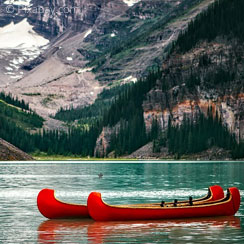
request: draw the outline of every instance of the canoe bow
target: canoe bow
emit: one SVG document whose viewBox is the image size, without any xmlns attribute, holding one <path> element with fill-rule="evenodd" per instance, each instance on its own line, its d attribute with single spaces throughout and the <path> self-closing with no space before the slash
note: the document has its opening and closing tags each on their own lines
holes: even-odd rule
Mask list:
<svg viewBox="0 0 244 244">
<path fill-rule="evenodd" d="M 41 214 L 47 218 L 52 219 L 76 218 L 89 218 L 89 216 L 88 209 L 86 205 L 78 204 L 67 203 L 60 200 L 55 197 L 55 191 L 51 189 L 44 189 L 39 192 L 39 193 L 37 197 L 37 205 L 39 210 Z"/>
</svg>

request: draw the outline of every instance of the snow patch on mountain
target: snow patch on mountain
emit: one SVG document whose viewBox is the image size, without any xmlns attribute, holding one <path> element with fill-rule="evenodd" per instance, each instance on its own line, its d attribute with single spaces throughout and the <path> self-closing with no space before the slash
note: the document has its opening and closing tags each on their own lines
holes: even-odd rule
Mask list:
<svg viewBox="0 0 244 244">
<path fill-rule="evenodd" d="M 9 5 L 16 5 L 30 7 L 31 5 L 31 0 L 7 0 L 3 3 Z"/>
<path fill-rule="evenodd" d="M 125 83 L 130 82 L 136 83 L 137 82 L 137 78 L 132 76 L 130 76 L 124 79 L 124 81 Z"/>
<path fill-rule="evenodd" d="M 131 7 L 132 6 L 137 3 L 141 1 L 142 0 L 123 0 L 127 5 Z"/>
<path fill-rule="evenodd" d="M 85 38 L 91 34 L 92 33 L 92 29 L 88 29 L 90 30 L 87 30 L 84 36 L 84 38 Z"/>
<path fill-rule="evenodd" d="M 32 26 L 28 23 L 27 19 L 23 19 L 22 21 L 16 24 L 13 22 L 1 28 L 0 29 L 0 49 L 19 49 L 34 48 L 44 46 L 48 44 L 49 42 L 48 40 L 38 34 L 33 30 L 33 26 Z"/>
<path fill-rule="evenodd" d="M 23 76 L 23 72 L 20 72 L 20 68 L 24 63 L 25 61 L 29 61 L 39 56 L 42 50 L 46 48 L 49 41 L 37 33 L 33 30 L 33 26 L 28 23 L 27 19 L 23 19 L 23 20 L 17 23 L 12 22 L 4 27 L 0 28 L 0 64 L 6 68 L 0 70 L 4 72 L 4 76 L 5 75 L 14 80 L 19 79 Z"/>
</svg>

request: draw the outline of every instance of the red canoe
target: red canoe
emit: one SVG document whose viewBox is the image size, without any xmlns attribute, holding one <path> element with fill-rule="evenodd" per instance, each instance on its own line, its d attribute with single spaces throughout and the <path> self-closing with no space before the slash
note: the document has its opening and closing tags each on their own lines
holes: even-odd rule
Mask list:
<svg viewBox="0 0 244 244">
<path fill-rule="evenodd" d="M 88 218 L 90 217 L 88 211 L 88 210 L 86 205 L 74 204 L 63 202 L 59 200 L 55 197 L 55 193 L 54 190 L 50 189 L 42 189 L 38 195 L 37 200 L 37 205 L 39 210 L 41 214 L 47 218 L 52 219 L 76 218 Z"/>
<path fill-rule="evenodd" d="M 44 189 L 38 194 L 37 201 L 37 205 L 39 210 L 44 217 L 51 219 L 55 219 L 78 218 L 88 218 L 89 216 L 87 206 L 85 205 L 74 204 L 63 202 L 59 200 L 55 197 L 55 191 L 50 189 Z M 224 197 L 224 192 L 223 190 L 220 186 L 216 185 L 215 186 L 211 186 L 208 190 L 208 194 L 204 197 L 199 199 L 193 200 L 193 203 L 198 202 L 203 202 L 212 201 L 216 200 L 221 199 Z M 184 203 L 184 201 L 180 202 L 178 203 Z M 161 203 L 156 203 L 156 205 L 157 205 Z M 172 204 L 170 203 L 164 203 L 167 204 Z"/>
<path fill-rule="evenodd" d="M 94 220 L 99 221 L 115 221 L 138 220 L 147 220 L 168 219 L 181 218 L 200 217 L 223 216 L 231 216 L 235 214 L 238 210 L 240 205 L 240 194 L 238 189 L 234 187 L 227 189 L 228 193 L 226 197 L 219 200 L 206 202 L 197 202 L 192 205 L 188 203 L 179 203 L 175 206 L 165 204 L 163 208 L 159 205 L 151 204 L 123 205 L 119 205 L 115 206 L 106 204 L 101 197 L 101 193 L 93 192 L 89 195 L 88 200 L 88 210 L 90 215 Z"/>
</svg>

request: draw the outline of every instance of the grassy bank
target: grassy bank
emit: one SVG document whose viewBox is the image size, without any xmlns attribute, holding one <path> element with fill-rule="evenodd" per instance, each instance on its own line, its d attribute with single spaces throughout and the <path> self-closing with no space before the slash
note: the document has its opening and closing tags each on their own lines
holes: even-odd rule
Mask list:
<svg viewBox="0 0 244 244">
<path fill-rule="evenodd" d="M 60 155 L 56 155 L 38 154 L 33 154 L 31 155 L 35 160 L 40 161 L 137 161 L 138 159 L 119 158 L 104 158 L 86 157 L 81 157 L 77 155 L 66 156 Z"/>
</svg>

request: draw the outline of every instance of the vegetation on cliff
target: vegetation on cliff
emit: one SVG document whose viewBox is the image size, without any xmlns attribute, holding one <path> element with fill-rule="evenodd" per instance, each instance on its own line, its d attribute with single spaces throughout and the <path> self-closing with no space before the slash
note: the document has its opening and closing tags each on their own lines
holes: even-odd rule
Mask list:
<svg viewBox="0 0 244 244">
<path fill-rule="evenodd" d="M 141 106 L 140 99 L 143 99 L 143 92 L 141 96 L 131 95 L 139 101 L 135 108 L 129 105 L 127 101 L 134 100 L 130 98 L 124 99 L 125 111 L 121 101 L 117 101 L 110 109 L 112 117 L 108 125 L 113 126 L 121 119 L 119 129 L 113 134 L 109 151 L 115 151 L 115 155 L 121 155 L 128 154 L 137 149 L 138 141 L 145 143 L 153 139 L 154 150 L 157 151 L 163 145 L 168 147 L 170 153 L 177 155 L 178 159 L 181 155 L 200 152 L 212 147 L 217 146 L 230 151 L 233 158 L 240 158 L 244 157 L 243 149 L 244 145 L 242 141 L 237 142 L 238 138 L 228 130 L 224 122 L 217 115 L 213 118 L 212 114 L 208 113 L 206 117 L 200 113 L 196 121 L 185 118 L 181 125 L 173 126 L 170 122 L 168 128 L 168 133 L 162 135 L 162 131 L 156 120 L 152 120 L 151 133 L 145 135 L 145 126 L 142 112 L 140 113 Z M 172 65 L 162 70 L 162 76 L 157 77 L 159 80 L 158 85 L 164 93 L 166 98 L 166 103 L 170 103 L 167 99 L 167 93 L 172 89 L 178 85 L 182 90 L 175 91 L 175 99 L 181 98 L 194 97 L 196 93 L 197 89 L 220 91 L 221 95 L 230 94 L 242 91 L 243 77 L 244 73 L 241 67 L 242 61 L 241 57 L 242 53 L 242 49 L 239 44 L 228 49 L 213 54 L 218 60 L 212 61 L 213 57 L 206 54 L 200 55 L 196 65 L 196 60 L 192 60 L 189 68 L 179 58 L 176 66 Z M 174 52 L 170 53 L 176 56 L 191 50 L 198 43 L 204 41 L 211 41 L 217 37 L 228 38 L 233 41 L 236 38 L 242 41 L 244 32 L 243 17 L 242 13 L 244 9 L 244 5 L 238 1 L 231 1 L 221 0 L 217 1 L 190 23 L 188 29 L 181 34 L 173 47 Z M 131 123 L 129 113 L 133 115 L 135 124 Z M 169 110 L 174 104 L 166 104 Z M 169 63 L 175 60 L 169 56 Z M 181 72 L 179 68 L 186 71 Z"/>
<path fill-rule="evenodd" d="M 32 112 L 27 112 L 20 110 L 5 103 L 0 101 L 0 137 L 7 141 L 11 143 L 22 150 L 29 153 L 38 151 L 45 152 L 49 154 L 69 155 L 69 154 L 86 156 L 88 155 L 93 156 L 94 146 L 95 148 L 96 139 L 100 131 L 99 128 L 99 124 L 91 125 L 89 129 L 84 128 L 80 129 L 76 128 L 71 128 L 68 132 L 39 130 L 39 132 L 34 133 L 30 133 L 30 130 L 39 129 L 43 126 L 43 119 L 34 113 Z"/>
<path fill-rule="evenodd" d="M 128 87 L 126 91 L 120 94 L 118 99 L 114 102 L 108 112 L 104 114 L 103 121 L 103 126 L 108 126 L 112 127 L 118 124 L 118 130 L 113 133 L 110 147 L 107 153 L 114 151 L 116 156 L 120 156 L 122 155 L 129 154 L 136 150 L 142 146 L 150 140 L 150 136 L 147 135 L 146 132 L 143 114 L 142 104 L 146 94 L 154 87 L 157 80 L 161 75 L 161 71 L 159 70 L 150 73 L 146 79 L 138 81 L 137 83 L 132 86 Z"/>
<path fill-rule="evenodd" d="M 169 152 L 175 155 L 178 159 L 183 155 L 201 152 L 215 146 L 228 150 L 232 151 L 232 156 L 235 158 L 242 156 L 237 154 L 236 148 L 238 148 L 238 144 L 236 141 L 235 136 L 230 133 L 227 128 L 223 124 L 217 112 L 214 117 L 212 113 L 211 108 L 208 111 L 208 115 L 206 118 L 203 114 L 199 114 L 196 122 L 190 121 L 189 119 L 185 118 L 183 122 L 180 126 L 173 126 L 170 121 L 168 127 L 167 136 Z"/>
<path fill-rule="evenodd" d="M 197 16 L 194 20 L 190 22 L 187 29 L 180 34 L 174 46 L 177 47 L 178 51 L 183 52 L 189 51 L 192 48 L 200 41 L 206 40 L 209 42 L 213 40 L 218 36 L 227 36 L 231 38 L 237 38 L 242 42 L 244 39 L 244 14 L 243 16 L 244 8 L 244 4 L 243 0 L 216 0 L 213 4 L 209 6 L 208 10 L 203 12 Z"/>
<path fill-rule="evenodd" d="M 126 84 L 124 85 L 120 85 L 112 87 L 108 89 L 104 89 L 98 96 L 94 103 L 91 105 L 83 107 L 73 108 L 67 108 L 69 109 L 62 108 L 55 114 L 54 118 L 60 120 L 67 122 L 71 122 L 75 120 L 78 120 L 79 124 L 83 124 L 87 123 L 89 124 L 97 120 L 101 120 L 104 114 L 109 108 L 116 97 L 130 86 L 130 84 Z"/>
<path fill-rule="evenodd" d="M 9 104 L 10 104 L 25 110 L 30 110 L 29 105 L 28 103 L 27 103 L 23 100 L 20 101 L 17 96 L 15 99 L 9 92 L 9 94 L 5 94 L 2 90 L 2 92 L 0 92 L 0 100 L 2 100 Z"/>
<path fill-rule="evenodd" d="M 32 151 L 34 149 L 33 144 L 30 140 L 31 135 L 30 135 L 29 131 L 37 128 L 41 128 L 43 125 L 44 119 L 42 118 L 34 112 L 29 110 L 24 110 L 28 108 L 29 109 L 29 105 L 23 102 L 18 100 L 17 98 L 13 98 L 11 94 L 7 95 L 1 92 L 1 99 L 5 99 L 0 101 L 0 138 L 2 138 L 16 146 L 22 149 L 23 151 L 28 152 Z"/>
</svg>

